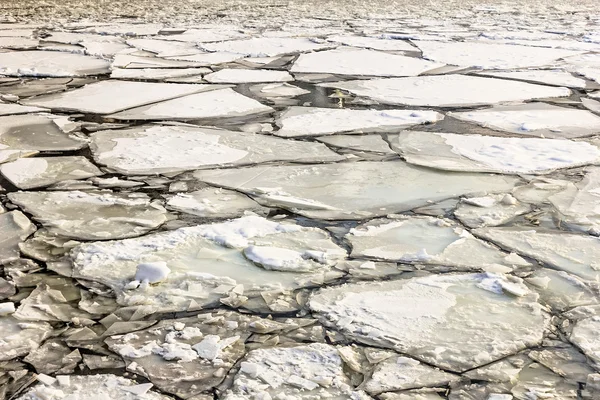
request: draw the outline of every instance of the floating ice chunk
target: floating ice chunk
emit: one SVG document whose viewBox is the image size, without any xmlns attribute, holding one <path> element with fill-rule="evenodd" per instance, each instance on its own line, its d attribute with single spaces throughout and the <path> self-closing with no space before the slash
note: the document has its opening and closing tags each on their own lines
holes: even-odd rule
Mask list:
<svg viewBox="0 0 600 400">
<path fill-rule="evenodd" d="M 87 240 L 100 240 L 132 237 L 141 235 L 163 224 L 166 220 L 167 213 L 165 209 L 158 204 L 151 202 L 147 196 L 105 192 L 85 192 L 75 191 L 65 192 L 58 191 L 54 192 L 14 192 L 9 194 L 10 200 L 32 215 L 54 234 L 64 237 Z"/>
<path fill-rule="evenodd" d="M 281 128 L 273 134 L 284 137 L 317 136 L 338 133 L 354 133 L 389 132 L 416 125 L 436 122 L 444 119 L 444 115 L 433 111 L 417 110 L 359 110 L 305 107 L 291 107 L 284 112 L 276 122 Z"/>
<path fill-rule="evenodd" d="M 19 244 L 38 229 L 30 221 L 24 214 L 19 211 L 13 211 L 0 214 L 0 232 L 2 232 L 2 236 L 0 238 L 0 265 L 12 260 L 19 258 Z"/>
<path fill-rule="evenodd" d="M 347 90 L 357 95 L 369 97 L 384 104 L 399 104 L 415 106 L 452 107 L 462 107 L 528 100 L 553 97 L 565 97 L 570 95 L 571 91 L 566 88 L 551 87 L 507 80 L 460 75 L 444 75 L 440 76 L 430 76 L 399 78 L 379 79 L 324 83 L 319 85 Z"/>
<path fill-rule="evenodd" d="M 493 172 L 508 174 L 544 174 L 560 168 L 568 168 L 598 163 L 600 159 L 600 149 L 588 143 L 557 139 L 517 138 L 494 137 L 489 136 L 409 131 L 404 131 L 391 141 L 392 148 L 404 157 L 409 163 L 452 171 Z"/>
<path fill-rule="evenodd" d="M 26 355 L 31 351 L 35 349 L 52 333 L 53 329 L 49 324 L 42 322 L 23 322 L 18 320 L 11 315 L 0 316 L 0 361 L 6 361 L 17 357 Z"/>
<path fill-rule="evenodd" d="M 468 194 L 510 190 L 516 184 L 517 178 L 461 173 L 447 173 L 411 166 L 401 161 L 389 162 L 359 162 L 352 164 L 336 164 L 305 166 L 276 166 L 208 171 L 198 171 L 193 174 L 197 179 L 214 185 L 237 190 L 252 195 L 259 203 L 276 207 L 282 207 L 312 218 L 337 219 L 362 219 L 410 210 L 428 203 Z M 347 182 L 356 182 L 352 186 Z"/>
<path fill-rule="evenodd" d="M 348 337 L 363 343 L 391 348 L 433 365 L 449 370 L 460 372 L 494 361 L 540 342 L 543 337 L 547 318 L 536 301 L 537 296 L 531 293 L 520 297 L 497 293 L 480 287 L 481 282 L 493 276 L 488 274 L 433 276 L 375 283 L 351 284 L 333 288 L 321 289 L 309 299 L 309 307 L 323 323 L 340 331 Z M 497 276 L 496 280 L 500 283 L 505 282 L 504 278 Z"/>
<path fill-rule="evenodd" d="M 596 113 L 600 113 L 600 102 L 598 101 L 586 98 L 581 98 L 582 105 L 587 108 L 587 109 Z"/>
<path fill-rule="evenodd" d="M 453 214 L 465 225 L 472 228 L 503 225 L 518 216 L 528 212 L 532 209 L 530 205 L 521 203 L 509 194 L 500 194 L 496 195 L 491 195 L 481 198 L 467 198 L 462 200 Z"/>
<path fill-rule="evenodd" d="M 171 272 L 166 263 L 162 261 L 157 262 L 150 262 L 142 263 L 138 264 L 136 273 L 134 279 L 140 282 L 144 282 L 145 281 L 152 284 L 155 283 L 159 283 L 167 279 L 170 272 Z"/>
<path fill-rule="evenodd" d="M 0 317 L 4 317 L 8 315 L 12 314 L 16 311 L 15 306 L 13 302 L 0 302 Z"/>
<path fill-rule="evenodd" d="M 55 385 L 56 378 L 51 382 L 38 379 L 40 383 L 34 386 L 22 395 L 16 398 L 19 400 L 36 400 L 41 398 L 48 399 L 70 399 L 74 400 L 85 399 L 120 400 L 136 400 L 142 398 L 149 400 L 169 400 L 173 398 L 153 391 L 149 391 L 152 385 L 144 384 L 138 385 L 136 381 L 110 374 L 102 374 L 100 375 L 73 375 L 69 376 L 68 384 Z"/>
<path fill-rule="evenodd" d="M 114 131 L 104 131 L 93 134 L 91 147 L 95 161 L 121 173 L 130 174 L 150 174 L 182 171 L 228 165 L 244 165 L 275 161 L 309 162 L 338 161 L 344 158 L 321 144 L 306 142 L 289 142 L 282 139 L 259 135 L 206 128 L 200 128 L 169 126 L 153 126 Z"/>
<path fill-rule="evenodd" d="M 375 220 L 352 229 L 345 237 L 352 247 L 351 257 L 365 257 L 405 263 L 412 263 L 441 265 L 450 267 L 455 270 L 460 269 L 479 269 L 494 264 L 510 266 L 505 254 L 484 242 L 472 236 L 452 220 L 423 216 L 397 218 L 393 220 Z"/>
<path fill-rule="evenodd" d="M 325 232 L 316 228 L 303 228 L 296 225 L 273 222 L 257 216 L 248 216 L 223 223 L 182 228 L 173 231 L 149 235 L 137 239 L 107 242 L 99 242 L 81 245 L 71 252 L 74 276 L 103 283 L 113 289 L 120 304 L 134 305 L 145 304 L 152 305 L 164 311 L 185 311 L 190 307 L 191 301 L 200 306 L 214 304 L 228 295 L 238 285 L 244 285 L 243 296 L 256 296 L 262 290 L 290 290 L 310 284 L 311 278 L 322 282 L 331 271 L 331 267 L 346 256 L 345 251 L 333 243 Z M 297 270 L 285 273 L 270 271 L 256 265 L 244 257 L 243 250 L 252 245 L 259 247 L 269 246 L 296 251 L 312 258 L 314 268 L 307 272 Z M 171 272 L 160 285 L 134 288 L 128 286 L 136 274 L 138 264 L 164 262 Z M 341 275 L 333 273 L 332 278 Z"/>
<path fill-rule="evenodd" d="M 526 399 L 532 395 L 536 397 L 551 395 L 557 398 L 570 399 L 576 399 L 579 386 L 576 382 L 564 378 L 559 375 L 554 373 L 549 369 L 538 363 L 531 363 L 523 368 L 516 379 L 516 383 L 510 391 L 514 398 L 519 399 Z"/>
<path fill-rule="evenodd" d="M 105 35 L 136 36 L 157 35 L 161 30 L 163 25 L 157 24 L 151 24 L 147 23 L 137 24 L 117 23 L 119 24 L 99 24 L 94 26 L 77 29 L 78 32 L 84 32 Z"/>
<path fill-rule="evenodd" d="M 291 73 L 328 73 L 342 75 L 385 76 L 393 77 L 410 76 L 416 76 L 426 71 L 441 67 L 443 64 L 435 63 L 417 58 L 364 49 L 341 48 L 332 50 L 302 54 L 294 63 L 291 69 Z"/>
<path fill-rule="evenodd" d="M 577 73 L 584 76 L 589 79 L 594 81 L 600 83 L 600 67 L 593 68 L 589 67 L 583 67 L 581 68 L 575 69 Z"/>
<path fill-rule="evenodd" d="M 343 372 L 343 363 L 335 347 L 324 344 L 315 343 L 313 344 L 291 347 L 277 347 L 253 350 L 249 352 L 242 362 L 240 371 L 235 376 L 232 387 L 224 393 L 223 400 L 248 400 L 258 398 L 280 398 L 293 396 L 298 399 L 330 398 L 335 399 L 350 399 L 365 400 L 369 398 L 363 393 L 354 391 L 349 379 Z"/>
<path fill-rule="evenodd" d="M 498 106 L 486 109 L 463 112 L 452 112 L 447 115 L 468 122 L 473 122 L 485 127 L 501 131 L 505 131 L 522 135 L 552 138 L 574 138 L 593 135 L 600 132 L 600 117 L 584 110 L 555 106 L 542 103 L 529 103 L 513 106 Z"/>
<path fill-rule="evenodd" d="M 578 278 L 563 271 L 558 271 L 546 268 L 542 268 L 535 271 L 524 280 L 540 294 L 541 300 L 559 312 L 578 306 L 596 304 L 598 303 L 598 299 L 591 288 L 584 282 Z"/>
<path fill-rule="evenodd" d="M 140 56 L 128 54 L 119 54 L 115 56 L 112 64 L 112 68 L 133 69 L 153 69 L 176 68 L 192 68 L 195 66 L 193 62 L 173 60 L 147 56 Z"/>
<path fill-rule="evenodd" d="M 277 55 L 320 50 L 335 47 L 328 43 L 322 43 L 306 38 L 278 38 L 262 37 L 243 40 L 234 40 L 215 43 L 206 43 L 200 44 L 201 49 L 211 52 L 224 52 L 237 53 L 241 55 L 253 57 L 268 57 Z"/>
<path fill-rule="evenodd" d="M 181 56 L 176 56 L 168 58 L 174 60 L 189 61 L 194 63 L 198 66 L 208 66 L 231 62 L 244 58 L 244 55 L 238 53 L 226 52 L 216 52 L 212 53 L 203 53 L 191 55 Z"/>
<path fill-rule="evenodd" d="M 600 256 L 600 239 L 596 237 L 569 233 L 561 231 L 537 229 L 532 229 L 524 227 L 500 227 L 496 228 L 480 228 L 473 231 L 475 235 L 482 237 L 512 251 L 535 259 L 556 269 L 564 271 L 590 281 L 600 281 L 600 274 L 597 260 Z"/>
<path fill-rule="evenodd" d="M 378 135 L 333 135 L 329 136 L 316 137 L 317 141 L 333 146 L 358 151 L 371 152 L 391 155 L 396 153 L 392 151 L 388 143 Z"/>
<path fill-rule="evenodd" d="M 69 111 L 76 111 L 89 113 L 106 114 L 118 112 L 127 109 L 204 91 L 205 90 L 213 90 L 205 85 L 133 82 L 108 80 L 87 85 L 82 88 L 60 93 L 37 97 L 23 101 L 24 105 L 29 105 Z"/>
<path fill-rule="evenodd" d="M 179 193 L 168 200 L 167 207 L 181 212 L 207 218 L 232 218 L 241 216 L 247 211 L 258 213 L 263 213 L 267 210 L 247 196 L 238 192 L 224 189 L 217 189 L 209 187 L 189 193 Z"/>
<path fill-rule="evenodd" d="M 516 80 L 525 81 L 550 85 L 582 89 L 586 87 L 588 83 L 583 79 L 579 78 L 568 72 L 559 70 L 525 70 L 523 71 L 485 71 L 478 73 L 478 75 L 511 79 Z"/>
<path fill-rule="evenodd" d="M 223 69 L 216 72 L 209 74 L 204 77 L 205 80 L 211 83 L 249 83 L 272 82 L 283 82 L 292 81 L 293 77 L 286 71 L 266 70 L 240 69 Z"/>
<path fill-rule="evenodd" d="M 110 72 L 109 68 L 110 64 L 105 60 L 93 57 L 77 54 L 49 51 L 20 51 L 16 52 L 3 53 L 0 63 L 0 74 L 11 76 L 59 77 L 71 77 L 104 74 Z"/>
<path fill-rule="evenodd" d="M 257 95 L 263 97 L 293 97 L 302 95 L 310 93 L 309 91 L 303 89 L 296 86 L 285 83 L 276 83 L 272 84 L 267 84 L 255 85 L 250 88 L 250 90 Z"/>
<path fill-rule="evenodd" d="M 197 54 L 202 52 L 195 44 L 189 43 L 183 43 L 171 40 L 160 40 L 152 38 L 136 38 L 132 39 L 128 39 L 126 43 L 139 49 L 157 54 L 157 57 L 166 57 L 181 56 Z"/>
<path fill-rule="evenodd" d="M 580 382 L 586 381 L 588 375 L 595 373 L 594 369 L 588 365 L 586 357 L 582 353 L 571 346 L 565 346 L 564 348 L 556 347 L 548 347 L 529 352 L 529 357 L 550 369 L 555 373 L 561 376 Z"/>
<path fill-rule="evenodd" d="M 41 151 L 59 151 L 78 150 L 87 146 L 87 141 L 65 133 L 55 122 L 52 116 L 23 115 L 0 117 L 0 163 L 14 160 L 20 157 L 24 157 L 34 155 Z"/>
<path fill-rule="evenodd" d="M 451 383 L 456 382 L 460 379 L 457 375 L 450 374 L 431 367 L 412 359 L 405 357 L 400 356 L 389 358 L 383 361 L 376 366 L 371 377 L 366 380 L 364 387 L 369 394 L 375 395 L 384 392 L 426 387 L 434 387 L 445 386 Z"/>
<path fill-rule="evenodd" d="M 176 68 L 168 69 L 170 68 L 155 69 L 151 68 L 147 69 L 132 69 L 114 68 L 111 73 L 111 78 L 116 79 L 156 80 L 162 80 L 172 78 L 195 76 L 200 76 L 204 74 L 212 72 L 212 70 L 205 68 Z"/>
<path fill-rule="evenodd" d="M 592 317 L 582 319 L 576 322 L 570 335 L 569 340 L 578 347 L 592 360 L 594 365 L 600 364 L 600 342 L 597 333 L 600 328 L 600 319 L 596 316 L 590 316 Z"/>
<path fill-rule="evenodd" d="M 20 37 L 0 37 L 0 49 L 25 50 L 34 49 L 39 46 L 39 40 L 35 39 Z"/>
<path fill-rule="evenodd" d="M 248 37 L 248 35 L 233 27 L 221 26 L 223 27 L 198 29 L 187 29 L 185 32 L 178 34 L 163 36 L 158 36 L 163 40 L 187 42 L 196 42 L 201 43 L 216 42 L 220 42 L 233 39 L 239 39 Z"/>
<path fill-rule="evenodd" d="M 84 49 L 86 54 L 97 56 L 103 58 L 109 57 L 112 58 L 116 54 L 127 50 L 129 49 L 122 37 L 118 37 L 88 33 L 63 32 L 51 31 L 48 36 L 43 38 L 41 42 L 42 44 L 47 45 L 53 43 L 61 43 L 82 46 Z"/>
<path fill-rule="evenodd" d="M 22 158 L 12 162 L 0 165 L 0 173 L 14 185 L 20 189 L 28 189 L 46 186 L 62 181 L 72 179 L 83 179 L 104 174 L 98 168 L 88 161 L 85 157 L 77 156 L 66 156 L 62 157 L 32 158 Z"/>
<path fill-rule="evenodd" d="M 344 44 L 344 45 L 384 51 L 418 51 L 418 48 L 414 47 L 408 41 L 389 39 L 383 39 L 374 37 L 362 36 L 353 36 L 349 35 L 345 36 L 337 35 L 328 37 L 327 40 L 331 42 Z"/>
<path fill-rule="evenodd" d="M 32 107 L 24 106 L 17 104 L 4 103 L 0 103 L 0 116 L 24 114 L 39 112 L 45 112 L 49 110 L 37 107 Z"/>
<path fill-rule="evenodd" d="M 451 42 L 429 41 L 415 41 L 416 46 L 422 50 L 424 58 L 438 62 L 454 65 L 469 67 L 496 69 L 521 68 L 547 65 L 559 59 L 580 54 L 582 51 L 576 51 L 501 44 L 474 42 Z"/>
<path fill-rule="evenodd" d="M 233 117 L 241 117 L 256 114 L 272 112 L 272 108 L 262 104 L 255 100 L 240 94 L 229 88 L 225 89 L 208 87 L 211 91 L 189 95 L 175 99 L 128 110 L 109 116 L 112 118 L 122 120 L 185 120 Z M 207 86 L 207 85 L 182 85 L 184 86 Z"/>
</svg>

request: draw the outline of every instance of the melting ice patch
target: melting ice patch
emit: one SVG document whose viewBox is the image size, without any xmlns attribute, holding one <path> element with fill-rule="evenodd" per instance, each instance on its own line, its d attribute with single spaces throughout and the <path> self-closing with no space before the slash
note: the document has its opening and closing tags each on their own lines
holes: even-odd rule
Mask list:
<svg viewBox="0 0 600 400">
<path fill-rule="evenodd" d="M 600 159 L 600 149 L 590 143 L 556 139 L 513 138 L 443 133 L 404 131 L 392 143 L 392 148 L 405 157 L 408 163 L 453 171 L 492 172 L 511 174 L 527 173 L 532 174 L 544 174 L 560 168 L 567 168 L 598 163 Z"/>
</svg>

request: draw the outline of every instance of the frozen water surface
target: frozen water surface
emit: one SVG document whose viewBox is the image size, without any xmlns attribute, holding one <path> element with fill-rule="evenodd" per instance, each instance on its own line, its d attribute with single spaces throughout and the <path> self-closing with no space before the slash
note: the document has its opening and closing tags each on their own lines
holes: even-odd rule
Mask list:
<svg viewBox="0 0 600 400">
<path fill-rule="evenodd" d="M 556 0 L 494 2 L 487 0 L 388 2 L 248 1 L 63 1 L 7 0 L 0 9 L 0 400 L 176 399 L 197 400 L 530 400 L 553 399 L 594 400 L 600 398 L 599 241 L 600 45 L 596 1 L 582 0 L 565 5 Z"/>
</svg>

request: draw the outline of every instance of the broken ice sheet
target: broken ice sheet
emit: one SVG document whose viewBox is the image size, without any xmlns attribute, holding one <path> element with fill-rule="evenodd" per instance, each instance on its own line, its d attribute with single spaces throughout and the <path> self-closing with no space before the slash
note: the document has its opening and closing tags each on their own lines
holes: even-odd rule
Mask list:
<svg viewBox="0 0 600 400">
<path fill-rule="evenodd" d="M 20 37 L 0 37 L 0 49 L 8 49 L 19 50 L 34 49 L 38 47 L 39 43 L 37 39 L 26 38 Z"/>
<path fill-rule="evenodd" d="M 438 122 L 443 119 L 444 115 L 434 111 L 418 110 L 362 110 L 304 107 L 290 107 L 280 115 L 277 123 L 281 128 L 273 134 L 283 137 L 316 136 L 338 133 L 360 133 L 383 132 L 392 132 L 400 129 L 422 124 Z"/>
<path fill-rule="evenodd" d="M 240 370 L 235 376 L 232 387 L 223 394 L 223 400 L 248 400 L 257 398 L 265 394 L 272 398 L 293 397 L 299 399 L 314 399 L 318 398 L 367 400 L 371 398 L 362 392 L 355 390 L 350 383 L 350 379 L 344 373 L 344 364 L 335 347 L 324 344 L 316 343 L 292 347 L 277 347 L 251 350 L 240 364 Z"/>
<path fill-rule="evenodd" d="M 293 97 L 303 95 L 311 92 L 296 86 L 285 83 L 270 83 L 268 84 L 260 84 L 251 86 L 249 89 L 252 93 L 258 96 L 268 98 L 273 97 L 277 98 L 280 97 Z"/>
<path fill-rule="evenodd" d="M 548 65 L 559 59 L 580 54 L 580 51 L 513 45 L 475 42 L 452 42 L 430 41 L 414 41 L 415 45 L 423 52 L 423 58 L 452 65 L 493 69 L 499 69 L 518 68 Z"/>
<path fill-rule="evenodd" d="M 0 163 L 14 160 L 21 157 L 34 155 L 41 151 L 59 151 L 78 150 L 87 146 L 87 141 L 68 134 L 61 130 L 59 126 L 51 116 L 25 115 L 16 115 L 14 116 L 6 116 L 0 117 Z"/>
<path fill-rule="evenodd" d="M 586 98 L 581 98 L 581 101 L 584 107 L 588 108 L 587 109 L 596 113 L 600 113 L 600 102 L 598 101 Z"/>
<path fill-rule="evenodd" d="M 0 265 L 12 260 L 19 258 L 19 244 L 36 231 L 36 227 L 24 214 L 19 211 L 13 211 L 11 212 L 0 213 L 0 232 L 2 232 L 0 239 Z"/>
<path fill-rule="evenodd" d="M 358 151 L 379 153 L 389 155 L 396 155 L 396 153 L 392 151 L 388 143 L 379 135 L 332 135 L 330 136 L 324 136 L 315 138 L 317 141 L 336 147 Z"/>
<path fill-rule="evenodd" d="M 548 265 L 553 268 L 564 271 L 577 276 L 585 280 L 596 281 L 600 280 L 600 272 L 598 266 L 598 260 L 600 256 L 600 239 L 592 236 L 569 233 L 563 231 L 540 229 L 533 229 L 525 227 L 490 227 L 486 228 L 479 228 L 472 231 L 476 236 L 484 238 L 502 247 L 522 255 L 530 257 Z"/>
<path fill-rule="evenodd" d="M 104 400 L 137 400 L 141 398 L 149 400 L 170 400 L 173 398 L 148 389 L 153 385 L 143 384 L 139 384 L 133 380 L 110 374 L 102 374 L 98 375 L 59 375 L 56 379 L 52 378 L 47 381 L 39 382 L 22 395 L 16 398 L 16 400 L 36 400 L 41 398 L 48 399 L 86 399 L 101 398 Z"/>
<path fill-rule="evenodd" d="M 244 57 L 244 55 L 238 53 L 226 52 L 215 52 L 211 53 L 202 53 L 190 55 L 180 56 L 173 56 L 166 59 L 172 60 L 189 61 L 194 63 L 194 65 L 203 67 L 207 66 L 216 65 L 224 63 L 233 62 L 240 59 Z"/>
<path fill-rule="evenodd" d="M 600 132 L 600 118 L 589 111 L 551 105 L 543 103 L 529 103 L 520 105 L 498 106 L 492 108 L 461 112 L 451 112 L 447 115 L 463 121 L 475 123 L 487 128 L 529 136 L 552 138 L 575 138 L 594 135 Z"/>
<path fill-rule="evenodd" d="M 31 350 L 36 349 L 52 332 L 52 328 L 49 324 L 42 322 L 26 322 L 20 321 L 10 315 L 8 316 L 0 316 L 0 361 L 4 361 L 28 354 Z"/>
<path fill-rule="evenodd" d="M 118 112 L 127 109 L 191 94 L 214 89 L 205 85 L 133 82 L 127 81 L 108 80 L 86 85 L 82 88 L 50 95 L 36 97 L 23 101 L 22 104 L 67 111 L 75 111 L 99 114 L 106 114 Z"/>
<path fill-rule="evenodd" d="M 247 211 L 265 214 L 269 211 L 247 196 L 238 192 L 230 190 L 209 187 L 189 193 L 179 193 L 169 199 L 167 203 L 167 208 L 193 215 L 205 218 L 233 218 L 241 216 Z"/>
<path fill-rule="evenodd" d="M 248 37 L 248 35 L 242 32 L 239 28 L 232 26 L 220 26 L 215 28 L 189 29 L 185 30 L 185 32 L 177 34 L 161 36 L 155 37 L 163 40 L 172 41 L 197 43 L 220 42 L 233 39 L 239 39 Z"/>
<path fill-rule="evenodd" d="M 538 363 L 531 363 L 521 370 L 518 376 L 515 384 L 510 391 L 514 398 L 521 400 L 527 400 L 534 396 L 539 398 L 538 395 L 546 396 L 551 396 L 558 399 L 572 399 L 574 400 L 578 398 L 579 385 L 575 382 L 564 378 L 554 373 L 549 369 Z"/>
<path fill-rule="evenodd" d="M 524 280 L 540 294 L 541 301 L 549 305 L 554 309 L 560 312 L 578 306 L 596 304 L 600 302 L 600 299 L 595 291 L 591 288 L 583 281 L 578 278 L 563 271 L 558 271 L 546 268 L 542 268 L 535 271 Z"/>
<path fill-rule="evenodd" d="M 536 300 L 537 295 L 528 291 L 521 282 L 522 291 L 518 296 L 505 292 L 503 288 L 516 285 L 503 276 L 492 274 L 468 274 L 464 275 L 438 275 L 402 280 L 360 284 L 350 284 L 320 290 L 311 297 L 308 305 L 321 322 L 338 330 L 348 337 L 362 343 L 393 349 L 444 369 L 459 372 L 481 366 L 539 343 L 543 338 L 547 317 Z"/>
<path fill-rule="evenodd" d="M 23 360 L 34 366 L 37 373 L 50 374 L 69 374 L 73 373 L 78 363 L 83 361 L 79 350 L 73 350 L 68 347 L 58 340 L 48 340 L 43 345 L 29 353 Z"/>
<path fill-rule="evenodd" d="M 319 86 L 329 87 L 347 90 L 356 95 L 368 97 L 385 104 L 395 104 L 417 106 L 450 107 L 464 107 L 530 100 L 539 98 L 566 97 L 572 93 L 569 89 L 560 87 L 552 87 L 502 79 L 460 75 L 443 75 L 439 76 L 431 76 L 361 80 L 326 83 L 319 84 Z"/>
<path fill-rule="evenodd" d="M 340 75 L 397 77 L 406 76 L 416 76 L 426 71 L 441 67 L 444 65 L 417 58 L 366 49 L 340 48 L 332 50 L 302 54 L 294 63 L 290 71 L 294 73 L 328 73 Z"/>
<path fill-rule="evenodd" d="M 74 239 L 91 240 L 101 240 L 123 238 L 138 236 L 148 232 L 162 225 L 167 219 L 168 212 L 158 203 L 153 201 L 144 194 L 115 193 L 108 191 L 99 192 L 61 191 L 52 192 L 14 192 L 9 194 L 9 199 L 30 214 L 53 234 Z"/>
<path fill-rule="evenodd" d="M 83 179 L 104 174 L 83 156 L 65 156 L 58 157 L 21 158 L 11 162 L 0 165 L 0 172 L 7 180 L 20 189 L 29 189 L 46 186 L 62 181 L 72 179 Z"/>
<path fill-rule="evenodd" d="M 586 382 L 588 375 L 596 372 L 588 365 L 586 357 L 580 352 L 572 346 L 565 345 L 564 347 L 544 347 L 538 350 L 534 350 L 529 353 L 529 357 L 548 368 L 558 375 L 580 382 Z"/>
<path fill-rule="evenodd" d="M 193 226 L 128 240 L 84 244 L 72 250 L 73 277 L 99 282 L 113 289 L 120 304 L 125 305 L 147 304 L 157 307 L 163 311 L 184 311 L 199 306 L 216 304 L 223 297 L 238 298 L 240 305 L 250 296 L 266 290 L 288 290 L 323 282 L 326 278 L 338 278 L 341 274 L 331 270 L 332 266 L 345 257 L 346 252 L 331 241 L 329 235 L 317 228 L 305 228 L 293 224 L 273 222 L 257 216 L 248 216 L 218 224 Z"/>
<path fill-rule="evenodd" d="M 132 39 L 128 39 L 126 43 L 141 50 L 148 51 L 154 53 L 161 58 L 166 57 L 181 56 L 197 54 L 203 52 L 195 44 L 175 41 L 173 40 L 160 40 L 152 38 L 136 38 Z"/>
<path fill-rule="evenodd" d="M 469 227 L 474 228 L 486 226 L 495 226 L 502 225 L 510 221 L 516 217 L 531 211 L 531 205 L 521 203 L 509 194 L 499 194 L 495 195 L 490 195 L 483 197 L 462 199 L 454 213 L 455 216 L 464 224 Z"/>
<path fill-rule="evenodd" d="M 214 129 L 178 126 L 145 126 L 125 130 L 104 131 L 93 134 L 91 146 L 94 158 L 97 162 L 123 174 L 151 174 L 181 171 L 229 165 L 244 165 L 276 161 L 303 162 L 301 163 L 341 161 L 345 158 L 330 150 L 324 144 L 298 141 L 288 141 L 263 135 Z"/>
<path fill-rule="evenodd" d="M 377 364 L 371 377 L 367 379 L 364 385 L 365 391 L 373 395 L 381 394 L 383 392 L 396 391 L 417 388 L 446 386 L 460 380 L 460 377 L 431 367 L 416 360 L 401 356 L 393 356 Z"/>
<path fill-rule="evenodd" d="M 572 73 L 560 70 L 519 70 L 517 71 L 484 71 L 477 74 L 482 76 L 497 77 L 543 84 L 581 89 L 586 88 L 587 84 L 586 80 L 575 76 Z"/>
<path fill-rule="evenodd" d="M 120 112 L 108 117 L 119 120 L 185 120 L 212 119 L 232 117 L 242 117 L 257 114 L 273 112 L 272 108 L 262 104 L 255 100 L 240 94 L 228 88 L 224 89 L 218 86 L 206 85 L 193 85 L 171 84 L 177 86 L 185 86 L 204 87 L 210 91 L 190 95 Z"/>
<path fill-rule="evenodd" d="M 2 103 L 0 101 L 0 116 L 15 115 L 32 113 L 39 112 L 45 112 L 49 110 L 37 107 L 30 107 L 19 105 L 20 104 Z"/>
<path fill-rule="evenodd" d="M 549 202 L 554 206 L 557 219 L 560 226 L 564 226 L 569 229 L 586 232 L 600 237 L 600 168 L 595 167 L 586 169 L 586 174 L 582 180 L 576 183 L 568 182 L 563 190 L 548 197 Z"/>
<path fill-rule="evenodd" d="M 295 80 L 287 71 L 242 69 L 223 69 L 216 72 L 209 74 L 204 77 L 205 80 L 211 83 L 248 83 L 271 82 L 285 82 Z"/>
<path fill-rule="evenodd" d="M 600 163 L 600 149 L 592 144 L 560 139 L 514 138 L 417 131 L 404 131 L 397 136 L 390 136 L 391 147 L 410 163 L 445 170 L 455 171 L 488 172 L 508 174 L 545 174 L 561 168 L 569 168 Z"/>
<path fill-rule="evenodd" d="M 329 43 L 324 42 L 320 43 L 317 41 L 305 38 L 279 38 L 261 37 L 242 40 L 236 40 L 213 43 L 203 43 L 199 46 L 205 50 L 211 52 L 224 52 L 237 53 L 244 56 L 257 57 L 269 57 L 278 55 L 319 50 L 330 48 L 335 46 Z"/>
<path fill-rule="evenodd" d="M 134 69 L 114 68 L 111 73 L 111 79 L 154 80 L 162 80 L 172 78 L 199 76 L 212 72 L 212 70 L 205 68 L 166 68 L 156 69 L 152 68 L 144 69 Z"/>
<path fill-rule="evenodd" d="M 344 44 L 344 45 L 349 46 L 374 49 L 374 50 L 389 51 L 419 51 L 419 49 L 411 45 L 408 41 L 389 39 L 384 39 L 366 36 L 355 36 L 349 35 L 345 36 L 337 35 L 333 36 L 327 37 L 327 41 Z"/>
<path fill-rule="evenodd" d="M 261 204 L 273 207 L 281 207 L 311 218 L 336 219 L 362 219 L 409 210 L 433 202 L 462 195 L 510 190 L 519 180 L 505 176 L 493 176 L 464 173 L 448 173 L 412 166 L 401 161 L 389 162 L 358 162 L 351 164 L 344 163 L 307 166 L 277 166 L 257 167 L 195 172 L 194 177 L 199 180 L 213 185 L 237 190 L 249 194 Z M 347 182 L 355 182 L 350 186 Z"/>
<path fill-rule="evenodd" d="M 495 269 L 499 268 L 505 271 L 511 270 L 513 265 L 519 266 L 528 265 L 526 261 L 515 255 L 508 255 L 474 237 L 467 231 L 451 220 L 424 216 L 400 217 L 396 219 L 376 220 L 360 225 L 352 229 L 345 237 L 349 242 L 352 248 L 351 256 L 357 258 L 364 257 L 396 262 L 446 266 L 453 270 L 466 269 Z M 515 287 L 519 292 L 524 289 Z"/>
<path fill-rule="evenodd" d="M 47 51 L 21 51 L 17 52 L 4 53 L 0 62 L 0 74 L 10 76 L 60 77 L 72 77 L 105 74 L 111 71 L 109 68 L 110 64 L 105 60 L 98 58 L 77 54 L 61 52 Z"/>
</svg>

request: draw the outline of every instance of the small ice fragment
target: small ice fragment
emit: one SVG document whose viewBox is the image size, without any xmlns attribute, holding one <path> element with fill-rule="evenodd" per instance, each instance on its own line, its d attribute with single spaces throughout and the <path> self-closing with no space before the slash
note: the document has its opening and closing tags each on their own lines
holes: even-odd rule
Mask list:
<svg viewBox="0 0 600 400">
<path fill-rule="evenodd" d="M 15 312 L 15 307 L 14 303 L 10 302 L 6 302 L 4 303 L 0 303 L 0 316 L 6 316 Z"/>
<path fill-rule="evenodd" d="M 54 378 L 45 374 L 38 374 L 36 379 L 43 384 L 48 386 L 52 386 L 57 380 Z"/>
<path fill-rule="evenodd" d="M 141 396 L 145 395 L 153 386 L 153 384 L 151 383 L 143 383 L 145 384 L 141 384 L 130 386 L 122 386 L 121 389 L 128 392 Z"/>
<path fill-rule="evenodd" d="M 156 262 L 142 263 L 137 265 L 137 271 L 134 279 L 141 282 L 145 281 L 151 284 L 161 282 L 165 280 L 171 271 L 167 266 L 166 262 L 160 261 Z"/>
</svg>

